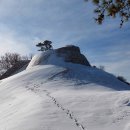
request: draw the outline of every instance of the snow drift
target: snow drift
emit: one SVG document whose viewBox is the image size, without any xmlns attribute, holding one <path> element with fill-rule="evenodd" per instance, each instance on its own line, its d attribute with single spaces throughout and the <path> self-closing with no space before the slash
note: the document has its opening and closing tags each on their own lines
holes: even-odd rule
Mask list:
<svg viewBox="0 0 130 130">
<path fill-rule="evenodd" d="M 76 86 L 80 85 L 80 87 L 87 87 L 86 84 L 94 84 L 98 85 L 97 89 L 99 89 L 101 87 L 105 87 L 105 89 L 106 89 L 125 90 L 130 89 L 130 87 L 126 84 L 120 81 L 114 76 L 113 75 L 106 72 L 102 70 L 95 68 L 91 67 L 89 63 L 88 66 L 80 64 L 74 64 L 70 62 L 66 62 L 65 59 L 64 55 L 62 56 L 57 55 L 57 50 L 49 50 L 45 52 L 41 52 L 40 54 L 35 55 L 29 64 L 27 68 L 27 70 L 31 69 L 36 66 L 40 66 L 44 65 L 45 68 L 45 65 L 52 65 L 52 67 L 56 66 L 60 68 L 61 67 L 63 68 L 63 72 L 61 71 L 60 73 L 56 73 L 56 76 L 60 76 L 62 80 L 64 77 L 64 81 L 66 79 L 71 82 L 72 81 L 74 82 L 72 83 Z M 90 87 L 90 89 L 92 88 L 94 87 Z M 61 51 L 60 53 L 62 53 Z"/>
<path fill-rule="evenodd" d="M 55 50 L 50 50 L 44 53 L 40 53 L 34 56 L 27 68 L 27 69 L 20 73 L 5 79 L 1 81 L 0 86 L 0 130 L 111 130 L 130 130 L 130 97 L 129 86 L 121 82 L 114 76 L 104 71 L 85 65 L 79 63 L 75 64 L 71 62 L 65 62 L 65 56 L 59 56 Z"/>
</svg>

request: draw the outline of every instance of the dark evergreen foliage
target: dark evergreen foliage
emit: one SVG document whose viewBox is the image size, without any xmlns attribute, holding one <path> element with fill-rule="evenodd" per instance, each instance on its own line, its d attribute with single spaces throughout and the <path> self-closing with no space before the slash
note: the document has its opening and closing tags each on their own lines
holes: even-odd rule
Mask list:
<svg viewBox="0 0 130 130">
<path fill-rule="evenodd" d="M 45 51 L 49 50 L 53 48 L 51 44 L 52 44 L 52 42 L 48 40 L 45 40 L 42 44 L 41 42 L 36 45 L 37 47 L 41 47 L 40 48 L 38 51 Z"/>
<path fill-rule="evenodd" d="M 130 0 L 92 0 L 92 1 L 96 7 L 94 11 L 96 13 L 97 17 L 95 19 L 98 24 L 102 24 L 102 23 L 104 20 L 106 16 L 108 16 L 114 18 L 117 16 L 120 18 L 120 27 L 122 27 L 123 23 L 129 20 L 130 16 Z M 88 1 L 90 0 L 86 0 L 84 1 Z"/>
<path fill-rule="evenodd" d="M 118 79 L 123 82 L 126 82 L 126 79 L 122 76 L 117 76 L 117 80 Z"/>
<path fill-rule="evenodd" d="M 117 79 L 129 85 L 130 85 L 129 81 L 128 83 L 127 80 L 122 76 L 117 76 Z"/>
</svg>

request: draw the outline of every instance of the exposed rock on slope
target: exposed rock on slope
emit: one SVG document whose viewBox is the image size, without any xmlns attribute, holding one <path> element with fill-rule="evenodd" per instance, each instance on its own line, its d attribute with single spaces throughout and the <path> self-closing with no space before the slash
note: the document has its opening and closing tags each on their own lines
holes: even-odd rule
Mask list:
<svg viewBox="0 0 130 130">
<path fill-rule="evenodd" d="M 79 64 L 87 66 L 91 66 L 90 64 L 84 55 L 80 53 L 80 51 L 79 47 L 71 45 L 72 46 L 68 46 L 60 48 L 53 50 L 49 50 L 45 52 L 41 52 L 40 54 L 35 55 L 29 64 L 27 68 L 28 69 L 34 66 L 39 65 L 53 65 L 64 66 L 64 67 L 69 63 L 67 62 L 72 63 Z"/>
<path fill-rule="evenodd" d="M 86 57 L 82 54 L 81 53 L 79 47 L 72 45 L 68 45 L 70 46 L 63 47 L 56 50 L 58 56 L 64 57 L 64 58 L 66 62 L 70 62 L 84 65 L 89 66 L 90 66 L 90 64 Z"/>
</svg>

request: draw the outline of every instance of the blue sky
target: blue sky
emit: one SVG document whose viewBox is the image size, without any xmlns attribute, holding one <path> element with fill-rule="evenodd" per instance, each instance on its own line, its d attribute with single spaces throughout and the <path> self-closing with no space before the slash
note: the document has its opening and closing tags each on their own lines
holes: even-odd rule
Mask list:
<svg viewBox="0 0 130 130">
<path fill-rule="evenodd" d="M 47 39 L 52 41 L 54 48 L 61 47 L 65 45 L 70 44 L 78 45 L 81 49 L 82 53 L 85 54 L 92 65 L 104 65 L 107 71 L 112 73 L 116 75 L 123 75 L 129 82 L 130 80 L 130 24 L 128 23 L 125 24 L 121 30 L 119 27 L 119 20 L 114 20 L 108 19 L 104 22 L 102 26 L 96 24 L 93 18 L 94 17 L 93 10 L 93 6 L 89 3 L 83 1 L 85 0 L 24 0 L 0 0 L 0 41 L 1 55 L 7 52 L 17 52 L 21 54 L 27 54 L 31 53 L 35 54 L 37 52 L 37 48 L 35 46 L 36 43 Z"/>
</svg>

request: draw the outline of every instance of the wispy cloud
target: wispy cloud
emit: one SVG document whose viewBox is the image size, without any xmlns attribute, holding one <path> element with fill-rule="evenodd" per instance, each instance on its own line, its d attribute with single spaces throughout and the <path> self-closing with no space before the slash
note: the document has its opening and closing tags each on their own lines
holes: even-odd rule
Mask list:
<svg viewBox="0 0 130 130">
<path fill-rule="evenodd" d="M 24 38 L 21 40 L 18 36 L 17 38 L 17 34 L 14 32 L 12 31 L 14 30 L 9 30 L 9 28 L 8 28 L 2 24 L 2 25 L 0 24 L 1 31 L 0 32 L 0 43 L 1 53 L 0 55 L 5 53 L 8 52 L 17 52 L 21 54 L 25 54 L 25 55 L 32 52 L 31 51 L 29 48 L 29 46 L 27 46 L 24 40 Z"/>
</svg>

